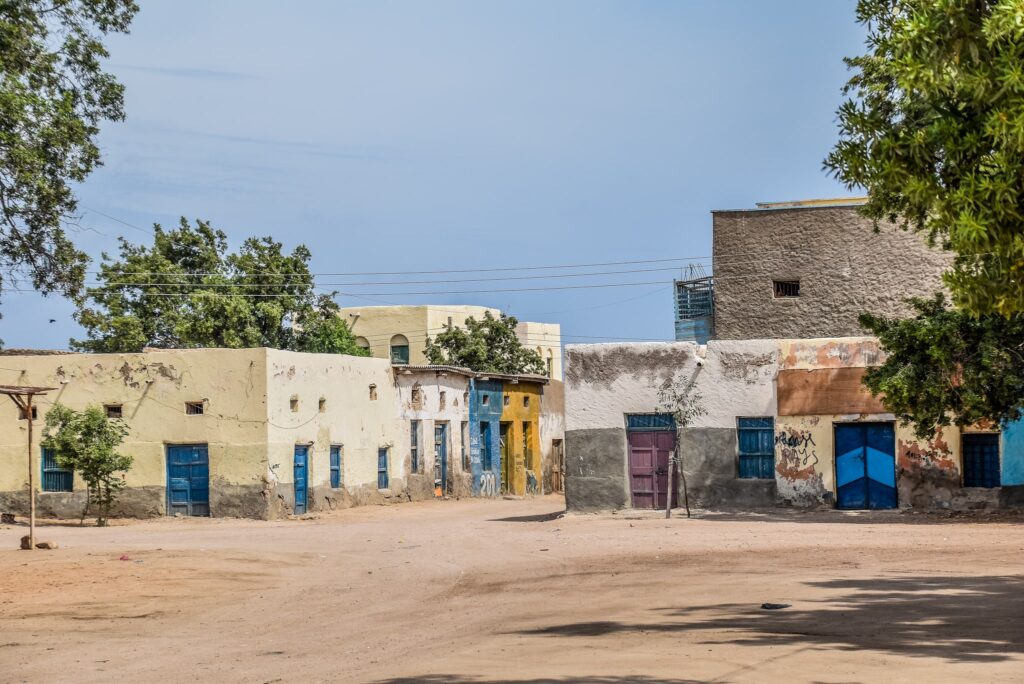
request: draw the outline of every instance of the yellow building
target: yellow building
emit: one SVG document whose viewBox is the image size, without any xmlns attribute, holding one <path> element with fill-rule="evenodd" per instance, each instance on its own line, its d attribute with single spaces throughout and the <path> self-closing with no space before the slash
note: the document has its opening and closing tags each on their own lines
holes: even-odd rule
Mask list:
<svg viewBox="0 0 1024 684">
<path fill-rule="evenodd" d="M 497 309 L 479 306 L 457 305 L 418 305 L 414 306 L 374 306 L 342 308 L 340 314 L 350 326 L 360 345 L 371 350 L 373 356 L 415 366 L 428 364 L 424 351 L 427 337 L 435 337 L 450 326 L 465 328 L 465 320 L 470 317 L 481 319 L 487 311 L 497 317 L 501 312 Z M 540 353 L 548 370 L 548 377 L 562 379 L 561 337 L 559 324 L 519 321 L 516 334 L 523 345 Z"/>
<path fill-rule="evenodd" d="M 541 465 L 542 457 L 540 435 L 540 410 L 544 385 L 531 382 L 522 382 L 507 377 L 503 382 L 502 400 L 503 404 L 500 421 L 502 488 L 506 493 L 520 495 L 541 493 L 543 471 Z"/>
</svg>

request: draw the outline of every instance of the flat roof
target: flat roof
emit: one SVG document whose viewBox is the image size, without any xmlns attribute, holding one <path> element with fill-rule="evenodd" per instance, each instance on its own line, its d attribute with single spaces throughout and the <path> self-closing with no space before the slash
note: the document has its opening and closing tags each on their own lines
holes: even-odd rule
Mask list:
<svg viewBox="0 0 1024 684">
<path fill-rule="evenodd" d="M 769 202 L 756 202 L 754 208 L 732 209 L 720 209 L 712 210 L 711 213 L 723 213 L 752 212 L 791 209 L 804 209 L 850 207 L 862 206 L 868 201 L 868 197 L 864 196 L 841 198 L 826 198 Z"/>
</svg>

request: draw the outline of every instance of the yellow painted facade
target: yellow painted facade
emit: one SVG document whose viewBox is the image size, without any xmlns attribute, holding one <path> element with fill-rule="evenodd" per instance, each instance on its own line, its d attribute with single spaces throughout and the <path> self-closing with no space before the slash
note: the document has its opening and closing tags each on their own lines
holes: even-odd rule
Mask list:
<svg viewBox="0 0 1024 684">
<path fill-rule="evenodd" d="M 544 386 L 536 383 L 517 383 L 506 380 L 503 384 L 501 423 L 505 427 L 503 433 L 508 441 L 502 450 L 502 484 L 507 483 L 507 490 L 510 494 L 521 495 L 543 492 L 543 473 L 540 434 L 540 410 Z"/>
</svg>

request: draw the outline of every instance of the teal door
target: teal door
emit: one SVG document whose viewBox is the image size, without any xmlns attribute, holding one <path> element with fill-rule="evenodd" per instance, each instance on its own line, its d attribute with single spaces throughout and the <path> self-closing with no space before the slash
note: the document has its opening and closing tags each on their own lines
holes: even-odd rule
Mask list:
<svg viewBox="0 0 1024 684">
<path fill-rule="evenodd" d="M 210 516 L 209 497 L 209 467 L 208 446 L 204 445 L 167 445 L 167 474 L 168 478 L 167 495 L 167 510 L 169 515 Z"/>
<path fill-rule="evenodd" d="M 308 462 L 308 455 L 309 447 L 304 445 L 295 447 L 294 458 L 294 497 L 295 501 L 294 512 L 297 516 L 306 513 L 307 509 Z"/>
</svg>

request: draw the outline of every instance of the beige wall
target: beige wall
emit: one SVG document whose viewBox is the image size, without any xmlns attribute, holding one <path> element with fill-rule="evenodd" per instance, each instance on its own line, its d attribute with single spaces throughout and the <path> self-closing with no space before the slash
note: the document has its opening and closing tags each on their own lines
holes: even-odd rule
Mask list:
<svg viewBox="0 0 1024 684">
<path fill-rule="evenodd" d="M 40 469 L 38 445 L 47 411 L 56 401 L 78 410 L 92 404 L 121 404 L 129 434 L 120 451 L 135 457 L 133 466 L 126 476 L 126 485 L 133 488 L 166 487 L 166 445 L 205 443 L 209 445 L 211 483 L 259 486 L 266 473 L 266 425 L 263 400 L 266 390 L 265 349 L 243 350 L 183 350 L 150 352 L 142 354 L 75 354 L 1 357 L 0 384 L 51 386 L 58 389 L 36 400 L 39 405 L 33 466 L 38 487 Z M 19 420 L 13 403 L 7 400 L 0 407 L 0 492 L 26 491 L 26 422 Z M 204 401 L 204 415 L 185 415 L 187 401 Z M 144 507 L 163 506 L 162 495 L 155 491 Z M 76 490 L 83 486 L 78 480 Z"/>
<path fill-rule="evenodd" d="M 285 503 L 294 502 L 294 447 L 300 444 L 310 444 L 309 466 L 310 508 L 332 507 L 336 502 L 323 500 L 329 494 L 315 495 L 314 487 L 330 487 L 330 448 L 333 443 L 342 447 L 342 486 L 350 492 L 375 492 L 377 485 L 377 448 L 390 448 L 389 463 L 390 490 L 401 490 L 405 476 L 396 453 L 400 435 L 395 409 L 397 396 L 390 364 L 381 359 L 324 354 L 309 354 L 268 349 L 266 372 L 269 459 L 275 482 Z M 370 398 L 370 384 L 376 385 L 376 400 Z M 324 399 L 324 411 L 320 410 L 320 399 Z M 293 411 L 292 399 L 298 403 Z"/>
</svg>

